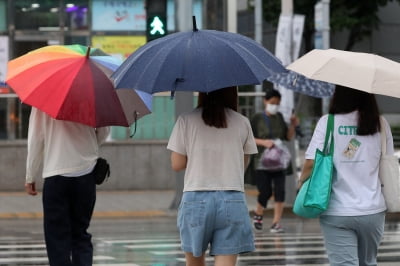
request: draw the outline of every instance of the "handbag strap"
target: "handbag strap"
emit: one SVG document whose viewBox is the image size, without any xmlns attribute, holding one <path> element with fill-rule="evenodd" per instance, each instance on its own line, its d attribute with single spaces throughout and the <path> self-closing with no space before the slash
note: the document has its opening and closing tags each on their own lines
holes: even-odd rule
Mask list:
<svg viewBox="0 0 400 266">
<path fill-rule="evenodd" d="M 334 129 L 334 116 L 333 114 L 329 114 L 328 116 L 327 127 L 326 132 L 324 145 L 323 152 L 324 154 L 331 153 L 333 152 L 334 146 L 334 139 L 333 135 Z M 330 143 L 329 148 L 328 147 L 328 143 Z"/>
<path fill-rule="evenodd" d="M 380 117 L 380 121 L 381 131 L 380 129 L 381 137 L 381 154 L 384 155 L 386 154 L 386 137 L 385 122 L 384 124 L 383 119 L 381 115 Z"/>
</svg>

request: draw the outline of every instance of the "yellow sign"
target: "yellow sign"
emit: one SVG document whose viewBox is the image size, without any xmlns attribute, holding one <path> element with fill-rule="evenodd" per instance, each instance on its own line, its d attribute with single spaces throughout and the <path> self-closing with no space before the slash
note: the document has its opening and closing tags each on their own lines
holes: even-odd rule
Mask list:
<svg viewBox="0 0 400 266">
<path fill-rule="evenodd" d="M 126 59 L 129 55 L 135 51 L 140 47 L 146 43 L 146 36 L 92 36 L 92 47 L 99 48 L 105 52 L 111 55 L 119 58 L 122 60 Z"/>
</svg>

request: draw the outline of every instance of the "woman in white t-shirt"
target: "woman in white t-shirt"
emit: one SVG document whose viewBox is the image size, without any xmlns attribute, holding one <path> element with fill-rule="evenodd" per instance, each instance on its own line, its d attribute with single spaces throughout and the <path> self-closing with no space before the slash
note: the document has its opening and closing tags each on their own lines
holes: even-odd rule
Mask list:
<svg viewBox="0 0 400 266">
<path fill-rule="evenodd" d="M 186 265 L 205 265 L 205 252 L 210 244 L 210 255 L 215 256 L 215 265 L 236 265 L 237 254 L 254 251 L 254 240 L 244 192 L 244 171 L 249 155 L 257 153 L 257 149 L 250 124 L 248 119 L 237 112 L 237 87 L 230 87 L 207 93 L 200 93 L 198 107 L 190 113 L 184 114 L 179 117 L 172 132 L 167 148 L 172 151 L 171 158 L 172 168 L 176 171 L 185 170 L 184 185 L 184 191 L 178 213 L 178 226 L 180 233 L 182 249 L 185 253 Z"/>
<path fill-rule="evenodd" d="M 334 165 L 335 169 L 333 177 L 331 197 L 328 209 L 320 217 L 320 223 L 324 238 L 330 265 L 377 265 L 377 257 L 378 247 L 384 231 L 386 205 L 381 190 L 381 184 L 378 176 L 381 151 L 381 140 L 380 131 L 381 127 L 385 127 L 386 135 L 387 154 L 394 154 L 393 141 L 390 127 L 385 119 L 380 124 L 380 117 L 378 107 L 374 95 L 342 86 L 337 86 L 331 102 L 329 113 L 334 115 Z M 322 150 L 325 136 L 328 115 L 325 115 L 319 120 L 305 155 L 306 159 L 300 179 L 301 184 L 310 176 L 314 160 L 316 149 Z"/>
</svg>

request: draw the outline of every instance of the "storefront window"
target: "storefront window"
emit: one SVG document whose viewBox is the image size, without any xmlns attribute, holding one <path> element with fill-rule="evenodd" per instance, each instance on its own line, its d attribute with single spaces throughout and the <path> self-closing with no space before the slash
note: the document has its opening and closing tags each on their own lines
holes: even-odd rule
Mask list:
<svg viewBox="0 0 400 266">
<path fill-rule="evenodd" d="M 2 31 L 6 31 L 7 29 L 7 15 L 6 17 L 7 11 L 6 13 L 7 7 L 6 0 L 0 0 L 0 32 Z"/>
<path fill-rule="evenodd" d="M 12 119 L 9 120 L 9 117 L 10 118 L 7 114 L 8 104 L 7 98 L 0 98 L 0 139 L 7 139 L 9 134 L 8 135 L 7 122 L 10 121 L 13 125 L 15 129 L 15 127 L 16 125 Z M 15 113 L 13 113 L 13 117 L 12 118 L 14 118 Z"/>
<path fill-rule="evenodd" d="M 17 96 L 9 94 L 1 94 L 5 97 L 0 97 L 0 140 L 7 139 L 23 139 L 27 138 L 28 124 L 30 112 L 31 107 L 27 105 L 21 103 Z"/>
<path fill-rule="evenodd" d="M 68 29 L 73 30 L 86 30 L 89 28 L 88 20 L 89 22 L 88 15 L 88 0 L 70 0 L 67 5 L 66 3 L 65 12 L 65 25 Z"/>
<path fill-rule="evenodd" d="M 65 21 L 64 22 L 65 30 L 88 30 L 88 0 L 79 0 L 63 1 L 64 3 L 63 10 L 60 10 L 60 1 L 48 0 L 35 1 L 21 0 L 15 0 L 15 21 L 16 29 L 23 30 L 53 31 L 58 29 L 60 22 L 59 18 L 61 13 L 64 12 Z"/>
<path fill-rule="evenodd" d="M 43 31 L 50 30 L 55 27 L 59 27 L 59 6 L 58 1 L 53 1 L 49 0 L 43 1 L 17 0 L 15 0 L 15 23 L 16 29 L 28 30 L 38 30 Z"/>
<path fill-rule="evenodd" d="M 67 36 L 69 35 L 65 36 L 65 43 L 66 45 L 71 44 L 80 44 L 85 46 L 89 44 L 89 38 L 86 36 Z"/>
</svg>

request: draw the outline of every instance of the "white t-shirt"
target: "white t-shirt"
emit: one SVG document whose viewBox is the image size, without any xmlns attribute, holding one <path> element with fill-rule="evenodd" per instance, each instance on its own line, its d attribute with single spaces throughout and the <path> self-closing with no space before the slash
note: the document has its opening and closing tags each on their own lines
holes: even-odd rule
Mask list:
<svg viewBox="0 0 400 266">
<path fill-rule="evenodd" d="M 373 214 L 387 210 L 381 189 L 381 184 L 378 175 L 381 150 L 381 138 L 380 133 L 366 136 L 360 136 L 356 135 L 358 112 L 356 111 L 346 114 L 338 114 L 334 116 L 334 161 L 335 171 L 333 177 L 331 197 L 328 209 L 322 215 L 351 216 L 355 216 Z M 325 135 L 328 115 L 325 115 L 319 120 L 308 148 L 305 154 L 305 159 L 314 159 L 316 149 L 323 149 Z M 394 154 L 392 134 L 389 125 L 384 118 L 384 124 L 386 132 L 387 154 Z"/>
<path fill-rule="evenodd" d="M 248 119 L 242 115 L 230 109 L 226 109 L 228 128 L 217 128 L 206 125 L 203 121 L 201 115 L 202 109 L 196 109 L 191 112 L 180 116 L 177 121 L 171 134 L 167 148 L 168 149 L 183 155 L 187 155 L 187 163 L 184 180 L 184 191 L 215 190 L 232 190 L 244 192 L 244 154 L 253 154 L 257 153 L 257 149 L 250 124 Z"/>
<path fill-rule="evenodd" d="M 57 175 L 74 176 L 78 176 L 90 172 L 95 166 L 99 151 L 99 147 L 105 140 L 109 132 L 109 127 L 103 127 L 95 129 L 89 126 L 83 124 L 67 121 L 54 119 L 38 109 L 33 107 L 30 115 L 28 133 L 28 143 L 27 147 L 28 151 L 26 166 L 26 183 L 32 183 L 40 174 L 44 178 Z M 40 168 L 43 164 L 43 169 Z"/>
</svg>

